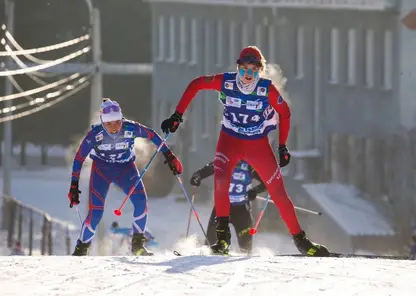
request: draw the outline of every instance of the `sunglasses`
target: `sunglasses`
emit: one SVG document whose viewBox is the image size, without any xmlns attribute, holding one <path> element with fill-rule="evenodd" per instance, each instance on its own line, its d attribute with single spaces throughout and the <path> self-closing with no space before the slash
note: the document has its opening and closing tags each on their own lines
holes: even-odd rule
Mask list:
<svg viewBox="0 0 416 296">
<path fill-rule="evenodd" d="M 253 76 L 254 74 L 255 78 L 258 74 L 258 70 L 255 70 L 255 71 L 252 69 L 251 68 L 247 69 L 240 68 L 239 71 L 240 76 L 245 76 L 246 72 L 248 74 L 246 75 Z"/>
</svg>

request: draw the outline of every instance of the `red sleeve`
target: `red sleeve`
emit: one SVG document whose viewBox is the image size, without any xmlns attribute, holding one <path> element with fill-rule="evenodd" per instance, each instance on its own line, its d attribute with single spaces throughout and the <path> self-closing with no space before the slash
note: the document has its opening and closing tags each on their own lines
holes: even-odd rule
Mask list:
<svg viewBox="0 0 416 296">
<path fill-rule="evenodd" d="M 269 90 L 269 102 L 271 106 L 275 109 L 279 116 L 279 144 L 286 144 L 288 138 L 290 127 L 290 122 L 291 112 L 289 107 L 287 103 L 280 94 L 276 87 L 271 83 Z"/>
<path fill-rule="evenodd" d="M 195 79 L 190 82 L 176 108 L 177 112 L 183 115 L 191 102 L 196 95 L 200 90 L 215 90 L 220 91 L 222 86 L 223 74 L 218 74 L 216 75 L 206 76 L 202 76 Z"/>
</svg>

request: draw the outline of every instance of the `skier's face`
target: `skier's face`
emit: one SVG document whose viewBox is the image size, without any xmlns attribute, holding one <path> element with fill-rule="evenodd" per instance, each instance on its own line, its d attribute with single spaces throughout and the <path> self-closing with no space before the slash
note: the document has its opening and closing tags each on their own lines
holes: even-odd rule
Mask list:
<svg viewBox="0 0 416 296">
<path fill-rule="evenodd" d="M 121 120 L 117 120 L 117 121 L 106 122 L 105 121 L 104 126 L 109 133 L 114 134 L 118 133 L 121 129 L 122 125 L 122 121 Z"/>
<path fill-rule="evenodd" d="M 252 64 L 243 64 L 238 66 L 239 74 L 243 83 L 249 84 L 255 80 L 259 74 L 259 71 L 262 69 L 256 65 Z"/>
</svg>

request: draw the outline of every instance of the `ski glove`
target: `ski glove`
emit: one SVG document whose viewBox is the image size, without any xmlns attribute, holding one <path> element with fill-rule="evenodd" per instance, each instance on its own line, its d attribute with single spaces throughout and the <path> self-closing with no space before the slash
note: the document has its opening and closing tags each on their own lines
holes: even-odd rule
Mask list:
<svg viewBox="0 0 416 296">
<path fill-rule="evenodd" d="M 247 197 L 249 201 L 254 201 L 257 197 L 257 190 L 254 188 L 253 188 L 247 191 Z"/>
<path fill-rule="evenodd" d="M 199 187 L 201 184 L 201 179 L 202 181 L 201 175 L 197 172 L 195 172 L 192 176 L 190 180 L 190 184 L 193 186 Z"/>
<path fill-rule="evenodd" d="M 181 122 L 183 122 L 182 116 L 183 115 L 176 111 L 169 117 L 171 118 L 166 119 L 162 122 L 161 127 L 162 131 L 167 134 L 170 132 L 174 133 L 178 128 Z"/>
<path fill-rule="evenodd" d="M 70 208 L 74 207 L 73 206 L 73 205 L 77 205 L 80 203 L 79 196 L 79 195 L 81 192 L 79 189 L 79 181 L 72 180 L 71 183 L 70 189 L 68 194 L 68 198 L 70 202 Z"/>
<path fill-rule="evenodd" d="M 291 156 L 286 146 L 281 144 L 278 148 L 279 156 L 279 163 L 280 167 L 284 167 L 288 165 L 290 161 L 291 157 Z"/>
<path fill-rule="evenodd" d="M 169 167 L 172 171 L 174 175 L 177 175 L 182 173 L 183 169 L 182 163 L 180 161 L 171 151 L 168 151 L 163 153 L 166 159 L 164 163 L 169 165 Z"/>
</svg>

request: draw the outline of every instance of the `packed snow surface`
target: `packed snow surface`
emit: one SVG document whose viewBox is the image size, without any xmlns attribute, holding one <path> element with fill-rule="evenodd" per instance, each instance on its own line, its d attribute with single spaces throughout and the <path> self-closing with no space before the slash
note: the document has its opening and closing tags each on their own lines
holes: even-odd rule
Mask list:
<svg viewBox="0 0 416 296">
<path fill-rule="evenodd" d="M 164 252 L 152 257 L 134 257 L 122 256 L 118 257 L 102 256 L 78 257 L 39 257 L 0 257 L 0 284 L 2 296 L 53 296 L 86 295 L 91 296 L 116 295 L 225 295 L 230 296 L 257 295 L 309 295 L 366 295 L 396 295 L 400 296 L 415 295 L 416 285 L 414 278 L 416 271 L 415 261 L 403 261 L 364 259 L 278 257 L 267 254 L 257 257 L 233 256 L 229 257 L 194 255 L 177 257 L 170 252 Z"/>
</svg>

